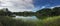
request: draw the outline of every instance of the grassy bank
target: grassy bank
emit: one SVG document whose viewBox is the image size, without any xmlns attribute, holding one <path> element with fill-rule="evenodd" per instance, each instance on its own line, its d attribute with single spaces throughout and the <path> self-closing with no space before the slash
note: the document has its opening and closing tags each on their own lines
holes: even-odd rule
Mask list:
<svg viewBox="0 0 60 26">
<path fill-rule="evenodd" d="M 60 16 L 53 16 L 55 17 L 50 17 L 40 20 L 38 24 L 40 25 L 38 26 L 60 26 Z"/>
<path fill-rule="evenodd" d="M 60 16 L 56 16 L 52 17 L 48 17 L 44 19 L 40 19 L 37 21 L 22 21 L 21 19 L 17 20 L 13 19 L 9 17 L 0 17 L 0 26 L 60 26 Z"/>
<path fill-rule="evenodd" d="M 0 20 L 0 26 L 37 26 L 37 22 L 29 21 L 24 21 L 20 19 L 16 20 L 18 19 L 13 19 L 10 17 L 4 16 L 3 18 L 1 15 Z"/>
</svg>

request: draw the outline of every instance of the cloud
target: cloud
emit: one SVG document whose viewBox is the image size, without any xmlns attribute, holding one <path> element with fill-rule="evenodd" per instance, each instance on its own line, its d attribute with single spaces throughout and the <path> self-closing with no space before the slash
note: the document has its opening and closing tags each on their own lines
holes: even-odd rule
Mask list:
<svg viewBox="0 0 60 26">
<path fill-rule="evenodd" d="M 42 8 L 48 8 L 52 5 L 49 4 L 47 4 L 41 7 Z"/>
<path fill-rule="evenodd" d="M 32 11 L 33 7 L 34 9 L 33 0 L 0 0 L 0 7 L 5 7 L 9 8 L 10 11 L 15 11 L 13 12 L 18 11 Z"/>
<path fill-rule="evenodd" d="M 56 7 L 60 7 L 60 5 L 56 5 L 56 6 L 49 7 L 52 9 Z"/>
<path fill-rule="evenodd" d="M 46 6 L 42 6 L 41 8 L 46 8 Z"/>
</svg>

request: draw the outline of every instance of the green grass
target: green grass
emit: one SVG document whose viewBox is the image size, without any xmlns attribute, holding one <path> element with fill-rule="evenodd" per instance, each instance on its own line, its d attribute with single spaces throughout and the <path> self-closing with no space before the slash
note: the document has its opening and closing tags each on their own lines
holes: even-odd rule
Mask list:
<svg viewBox="0 0 60 26">
<path fill-rule="evenodd" d="M 40 19 L 37 21 L 23 21 L 20 19 L 17 20 L 9 18 L 10 17 L 0 17 L 0 26 L 2 25 L 5 26 L 60 26 L 60 16 L 56 16 L 52 17 L 48 17 L 44 19 Z"/>
<path fill-rule="evenodd" d="M 39 26 L 60 26 L 60 16 L 56 16 L 52 17 L 48 17 L 44 19 L 43 19 L 38 22 Z"/>
</svg>

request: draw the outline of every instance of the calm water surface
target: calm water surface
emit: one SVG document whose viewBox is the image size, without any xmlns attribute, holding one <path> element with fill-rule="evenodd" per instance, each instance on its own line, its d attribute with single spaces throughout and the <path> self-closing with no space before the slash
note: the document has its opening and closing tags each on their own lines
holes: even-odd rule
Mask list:
<svg viewBox="0 0 60 26">
<path fill-rule="evenodd" d="M 31 21 L 34 20 L 38 20 L 36 16 L 17 16 L 15 17 L 14 18 L 14 19 L 18 19 L 27 20 Z"/>
</svg>

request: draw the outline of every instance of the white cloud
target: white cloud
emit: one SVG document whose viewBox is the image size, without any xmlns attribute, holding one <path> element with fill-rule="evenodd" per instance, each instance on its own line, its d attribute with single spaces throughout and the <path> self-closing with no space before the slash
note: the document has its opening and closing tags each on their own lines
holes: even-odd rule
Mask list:
<svg viewBox="0 0 60 26">
<path fill-rule="evenodd" d="M 42 6 L 41 8 L 46 8 L 46 6 Z"/>
<path fill-rule="evenodd" d="M 50 7 L 51 9 L 55 7 L 60 7 L 60 5 L 56 5 L 58 6 L 54 6 Z"/>
<path fill-rule="evenodd" d="M 33 0 L 0 0 L 0 7 L 8 7 L 10 11 L 15 11 L 13 12 L 18 11 L 32 11 L 33 7 L 34 9 Z"/>
</svg>

